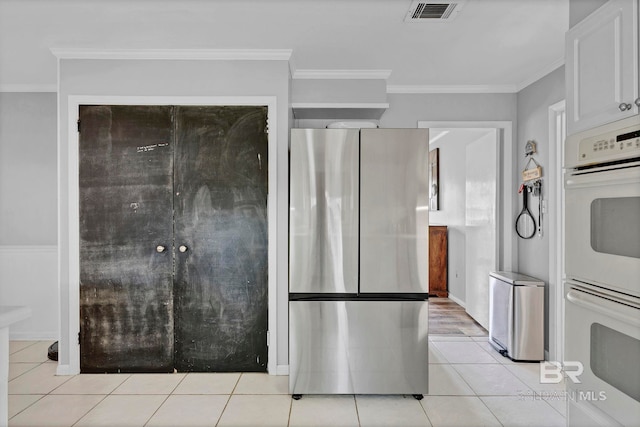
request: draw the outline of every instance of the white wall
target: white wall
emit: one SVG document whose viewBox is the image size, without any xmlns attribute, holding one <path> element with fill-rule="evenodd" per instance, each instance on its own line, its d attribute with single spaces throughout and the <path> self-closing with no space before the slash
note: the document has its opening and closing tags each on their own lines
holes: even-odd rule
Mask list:
<svg viewBox="0 0 640 427">
<path fill-rule="evenodd" d="M 467 145 L 485 138 L 495 139 L 495 133 L 489 130 L 471 129 L 446 129 L 450 132 L 446 136 L 430 144 L 430 149 L 439 148 L 439 211 L 430 211 L 429 221 L 431 225 L 448 225 L 448 286 L 449 294 L 455 299 L 466 304 L 466 260 L 465 256 L 466 244 L 465 220 L 466 202 L 466 149 Z"/>
<path fill-rule="evenodd" d="M 57 289 L 57 224 L 56 105 L 56 93 L 0 93 L 0 305 L 24 305 L 31 308 L 32 317 L 10 326 L 10 339 L 57 339 L 59 315 Z"/>
<path fill-rule="evenodd" d="M 511 121 L 515 123 L 517 118 L 516 107 L 516 94 L 388 94 L 389 108 L 380 119 L 380 126 L 390 128 L 396 127 L 403 128 L 417 127 L 417 121 Z"/>
<path fill-rule="evenodd" d="M 591 13 L 603 5 L 608 1 L 606 0 L 569 0 L 569 28 L 571 28 L 588 16 Z"/>
<path fill-rule="evenodd" d="M 557 69 L 541 79 L 520 91 L 517 96 L 518 114 L 517 152 L 518 180 L 523 181 L 519 173 L 524 169 L 526 161 L 524 153 L 524 146 L 528 140 L 535 140 L 537 151 L 533 158 L 542 166 L 543 176 L 543 196 L 546 201 L 548 212 L 543 214 L 542 225 L 543 229 L 542 238 L 537 235 L 528 240 L 518 239 L 518 264 L 520 272 L 540 279 L 548 284 L 545 294 L 545 348 L 549 350 L 549 332 L 554 333 L 556 327 L 554 317 L 549 315 L 550 298 L 554 298 L 558 284 L 549 275 L 549 262 L 548 255 L 551 245 L 556 243 L 549 241 L 547 230 L 552 219 L 551 211 L 556 210 L 553 201 L 548 199 L 549 189 L 562 184 L 549 178 L 550 156 L 555 156 L 556 148 L 549 146 L 549 107 L 565 98 L 564 66 Z M 529 208 L 537 222 L 539 197 L 529 197 Z M 521 196 L 516 204 L 519 211 L 522 207 Z"/>
<path fill-rule="evenodd" d="M 49 340 L 54 341 L 58 339 L 59 306 L 58 301 L 57 272 L 57 248 L 53 246 L 0 246 L 0 305 L 9 305 L 26 306 L 31 309 L 31 317 L 11 325 L 9 332 L 11 340 Z"/>
<path fill-rule="evenodd" d="M 47 245 L 57 245 L 56 151 L 56 93 L 0 93 L 0 245 L 18 246 Z"/>
</svg>

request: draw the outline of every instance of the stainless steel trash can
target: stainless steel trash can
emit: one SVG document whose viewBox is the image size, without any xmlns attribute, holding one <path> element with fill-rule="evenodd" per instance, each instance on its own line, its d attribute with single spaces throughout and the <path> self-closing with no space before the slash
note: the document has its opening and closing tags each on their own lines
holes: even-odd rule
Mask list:
<svg viewBox="0 0 640 427">
<path fill-rule="evenodd" d="M 498 271 L 490 273 L 490 303 L 489 342 L 497 351 L 515 361 L 544 361 L 544 282 L 538 279 L 515 272 Z"/>
</svg>

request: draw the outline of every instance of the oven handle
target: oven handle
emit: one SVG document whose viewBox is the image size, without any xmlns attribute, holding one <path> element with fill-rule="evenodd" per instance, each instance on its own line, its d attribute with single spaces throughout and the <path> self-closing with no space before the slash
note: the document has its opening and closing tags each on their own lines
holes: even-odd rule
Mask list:
<svg viewBox="0 0 640 427">
<path fill-rule="evenodd" d="M 602 185 L 635 184 L 640 182 L 640 166 L 636 166 L 622 169 L 567 175 L 565 183 L 565 188 L 571 188 L 590 187 Z"/>
<path fill-rule="evenodd" d="M 611 296 L 602 294 L 596 295 L 597 291 L 576 286 L 569 283 L 569 290 L 566 295 L 568 301 L 579 306 L 625 322 L 636 326 L 640 326 L 640 307 L 630 301 L 618 299 Z"/>
</svg>

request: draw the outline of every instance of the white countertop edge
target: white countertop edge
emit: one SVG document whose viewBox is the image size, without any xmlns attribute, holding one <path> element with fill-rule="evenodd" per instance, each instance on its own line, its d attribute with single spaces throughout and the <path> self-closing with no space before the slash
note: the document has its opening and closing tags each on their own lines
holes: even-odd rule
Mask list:
<svg viewBox="0 0 640 427">
<path fill-rule="evenodd" d="M 5 328 L 12 324 L 25 319 L 31 316 L 31 309 L 25 306 L 0 306 L 0 328 Z"/>
</svg>

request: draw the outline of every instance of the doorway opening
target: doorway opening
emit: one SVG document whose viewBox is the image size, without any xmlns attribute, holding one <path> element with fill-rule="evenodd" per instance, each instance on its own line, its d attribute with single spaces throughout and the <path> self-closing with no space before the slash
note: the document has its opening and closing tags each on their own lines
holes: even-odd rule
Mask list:
<svg viewBox="0 0 640 427">
<path fill-rule="evenodd" d="M 463 307 L 481 327 L 488 330 L 488 284 L 490 271 L 513 268 L 515 243 L 510 230 L 510 222 L 502 219 L 512 217 L 512 202 L 509 196 L 513 190 L 513 155 L 511 122 L 432 122 L 420 121 L 417 126 L 430 128 L 431 149 L 439 148 L 440 163 L 439 176 L 439 209 L 430 211 L 430 225 L 446 225 L 448 229 L 448 293 L 451 300 Z M 460 140 L 454 150 L 452 143 L 454 139 Z M 448 159 L 446 148 L 451 148 Z"/>
</svg>

